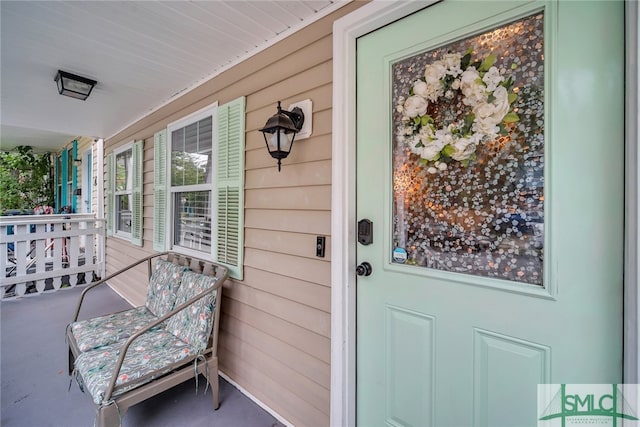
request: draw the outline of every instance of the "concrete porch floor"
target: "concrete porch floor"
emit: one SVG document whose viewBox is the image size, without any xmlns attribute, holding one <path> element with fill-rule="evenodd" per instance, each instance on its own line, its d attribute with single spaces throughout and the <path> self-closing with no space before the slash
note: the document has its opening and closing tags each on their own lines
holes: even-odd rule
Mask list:
<svg viewBox="0 0 640 427">
<path fill-rule="evenodd" d="M 66 325 L 70 320 L 83 287 L 46 294 L 0 302 L 0 377 L 1 381 L 0 398 L 0 426 L 5 427 L 88 427 L 94 424 L 94 407 L 89 396 L 82 393 L 74 380 L 69 391 L 69 378 L 66 372 L 67 360 L 67 348 L 64 338 Z M 129 409 L 123 419 L 122 427 L 203 427 L 207 426 L 244 427 L 266 427 L 283 425 L 226 381 L 220 377 L 220 407 L 218 411 L 212 410 L 211 391 L 204 392 L 206 382 L 201 375 L 197 395 L 195 391 L 195 380 L 190 380 Z M 86 302 L 87 306 L 79 315 L 84 318 L 130 308 L 128 303 L 106 286 L 100 286 Z"/>
</svg>

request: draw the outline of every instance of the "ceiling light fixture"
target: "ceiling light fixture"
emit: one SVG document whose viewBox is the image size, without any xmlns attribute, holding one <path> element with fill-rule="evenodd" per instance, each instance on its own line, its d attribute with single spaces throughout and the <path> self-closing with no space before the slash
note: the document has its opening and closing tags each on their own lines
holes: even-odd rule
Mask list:
<svg viewBox="0 0 640 427">
<path fill-rule="evenodd" d="M 54 80 L 57 84 L 59 94 L 82 100 L 86 100 L 90 94 L 93 88 L 97 83 L 96 81 L 80 76 L 60 70 L 59 69 Z"/>
</svg>

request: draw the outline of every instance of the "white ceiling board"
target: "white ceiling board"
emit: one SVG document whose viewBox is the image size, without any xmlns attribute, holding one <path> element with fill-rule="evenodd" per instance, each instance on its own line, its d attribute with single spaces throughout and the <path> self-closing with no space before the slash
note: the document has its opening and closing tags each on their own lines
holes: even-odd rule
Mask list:
<svg viewBox="0 0 640 427">
<path fill-rule="evenodd" d="M 14 141 L 28 141 L 28 130 L 33 129 L 33 140 L 45 146 L 46 132 L 51 132 L 51 146 L 61 147 L 61 134 L 72 139 L 79 136 L 109 137 L 170 101 L 178 94 L 195 87 L 241 60 L 347 3 L 341 0 L 285 1 L 279 0 L 235 1 L 11 1 L 1 0 L 0 5 L 0 149 L 11 145 L 9 137 Z M 88 100 L 82 101 L 59 95 L 53 80 L 58 68 L 99 81 Z"/>
</svg>

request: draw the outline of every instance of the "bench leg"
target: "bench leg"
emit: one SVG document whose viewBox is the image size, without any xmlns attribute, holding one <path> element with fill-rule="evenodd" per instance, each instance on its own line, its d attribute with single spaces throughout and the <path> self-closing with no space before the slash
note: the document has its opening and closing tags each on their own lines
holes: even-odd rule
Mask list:
<svg viewBox="0 0 640 427">
<path fill-rule="evenodd" d="M 102 406 L 98 408 L 97 419 L 96 427 L 117 427 L 121 426 L 121 417 L 124 417 L 124 412 L 119 410 L 115 403 L 110 405 Z"/>
<path fill-rule="evenodd" d="M 71 376 L 74 370 L 75 358 L 71 349 L 72 348 L 69 348 L 68 361 L 68 374 Z"/>
<path fill-rule="evenodd" d="M 218 368 L 217 357 L 211 357 L 208 362 L 209 366 L 208 368 L 209 374 L 209 380 L 212 391 L 213 406 L 216 411 L 219 407 L 219 385 Z"/>
</svg>

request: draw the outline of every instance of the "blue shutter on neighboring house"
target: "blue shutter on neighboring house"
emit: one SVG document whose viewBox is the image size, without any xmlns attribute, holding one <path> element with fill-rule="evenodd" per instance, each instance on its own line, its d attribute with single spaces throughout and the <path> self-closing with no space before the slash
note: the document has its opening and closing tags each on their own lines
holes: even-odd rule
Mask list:
<svg viewBox="0 0 640 427">
<path fill-rule="evenodd" d="M 61 167 L 61 184 L 60 205 L 57 212 L 59 213 L 62 208 L 66 205 L 68 198 L 68 184 L 67 186 L 68 180 L 68 160 L 69 152 L 67 149 L 63 149 L 61 157 L 62 158 Z"/>
<path fill-rule="evenodd" d="M 77 201 L 78 197 L 74 194 L 77 187 L 78 168 L 76 162 L 75 162 L 78 157 L 78 141 L 74 139 L 72 147 L 72 158 L 73 162 L 72 171 L 72 189 L 71 200 L 72 212 L 77 212 Z"/>
<path fill-rule="evenodd" d="M 132 213 L 131 243 L 138 246 L 143 246 L 143 155 L 144 157 L 143 147 L 144 141 L 140 140 L 133 143 L 132 154 Z"/>
<path fill-rule="evenodd" d="M 109 153 L 106 158 L 107 162 L 106 178 L 107 184 L 106 207 L 106 231 L 108 236 L 113 235 L 114 227 L 114 193 L 115 181 L 115 157 L 113 153 Z"/>
<path fill-rule="evenodd" d="M 243 249 L 244 178 L 245 98 L 242 97 L 219 107 L 217 111 L 217 161 L 215 187 L 215 194 L 217 205 L 215 237 L 216 241 L 216 260 L 229 268 L 230 277 L 242 280 L 243 276 Z"/>
<path fill-rule="evenodd" d="M 54 204 L 53 209 L 54 207 L 54 212 L 59 212 L 60 207 L 59 196 L 60 196 L 59 191 L 58 184 L 60 176 L 59 164 L 60 160 L 60 156 L 55 156 L 54 163 Z"/>
</svg>

